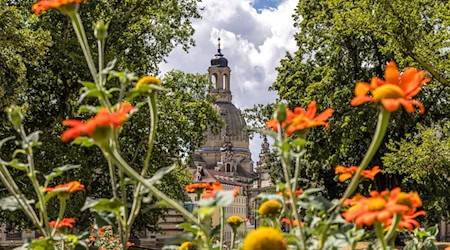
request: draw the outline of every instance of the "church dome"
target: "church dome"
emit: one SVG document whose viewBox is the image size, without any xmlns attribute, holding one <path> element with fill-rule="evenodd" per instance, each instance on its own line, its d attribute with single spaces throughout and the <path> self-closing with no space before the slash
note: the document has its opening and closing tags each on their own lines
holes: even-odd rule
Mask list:
<svg viewBox="0 0 450 250">
<path fill-rule="evenodd" d="M 234 138 L 238 138 L 240 140 L 249 140 L 246 131 L 246 124 L 240 110 L 234 106 L 231 102 L 217 101 L 215 104 L 217 108 L 218 113 L 220 114 L 226 125 L 226 136 Z"/>
<path fill-rule="evenodd" d="M 228 67 L 228 61 L 220 52 L 214 56 L 216 57 L 212 59 L 211 60 L 211 66 L 222 67 Z"/>
</svg>

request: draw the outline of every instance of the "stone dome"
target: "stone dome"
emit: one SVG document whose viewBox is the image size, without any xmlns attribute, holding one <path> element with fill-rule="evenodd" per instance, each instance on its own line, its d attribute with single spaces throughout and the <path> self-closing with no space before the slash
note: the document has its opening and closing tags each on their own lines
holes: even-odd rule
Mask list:
<svg viewBox="0 0 450 250">
<path fill-rule="evenodd" d="M 226 136 L 231 138 L 235 138 L 235 139 L 248 141 L 248 137 L 246 129 L 246 124 L 240 110 L 234 106 L 231 102 L 220 101 L 215 102 L 218 113 L 220 114 L 226 125 Z"/>
</svg>

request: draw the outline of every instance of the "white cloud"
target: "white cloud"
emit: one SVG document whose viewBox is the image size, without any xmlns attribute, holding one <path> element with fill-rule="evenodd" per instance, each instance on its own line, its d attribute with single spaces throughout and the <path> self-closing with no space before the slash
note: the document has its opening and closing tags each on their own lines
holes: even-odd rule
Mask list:
<svg viewBox="0 0 450 250">
<path fill-rule="evenodd" d="M 276 93 L 268 91 L 268 87 L 275 81 L 277 73 L 275 69 L 279 64 L 280 59 L 284 57 L 286 52 L 293 52 L 297 49 L 293 36 L 295 32 L 292 16 L 298 0 L 284 0 L 275 8 L 262 9 L 257 10 L 253 6 L 254 1 L 248 0 L 229 0 L 225 1 L 205 0 L 200 4 L 202 19 L 192 22 L 196 32 L 194 36 L 196 47 L 190 49 L 188 53 L 184 52 L 181 48 L 176 48 L 167 59 L 167 63 L 159 65 L 163 73 L 172 69 L 176 69 L 191 73 L 206 73 L 211 59 L 217 51 L 217 37 L 221 37 L 222 52 L 228 60 L 231 71 L 231 88 L 233 96 L 233 103 L 241 109 L 251 107 L 256 104 L 273 102 L 276 97 Z M 253 140 L 251 146 L 254 160 L 260 149 L 260 140 Z"/>
</svg>

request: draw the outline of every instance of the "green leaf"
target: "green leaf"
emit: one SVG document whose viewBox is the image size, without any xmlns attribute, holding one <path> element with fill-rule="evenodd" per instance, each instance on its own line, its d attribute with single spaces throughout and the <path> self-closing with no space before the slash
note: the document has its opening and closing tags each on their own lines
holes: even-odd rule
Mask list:
<svg viewBox="0 0 450 250">
<path fill-rule="evenodd" d="M 85 203 L 81 210 L 82 211 L 83 211 L 89 208 L 90 210 L 97 211 L 103 211 L 112 212 L 117 215 L 120 214 L 122 208 L 124 207 L 121 201 L 115 198 L 107 199 L 103 199 L 95 200 L 91 198 L 87 198 Z"/>
<path fill-rule="evenodd" d="M 1 199 L 0 200 L 0 209 L 3 210 L 14 211 L 22 208 L 19 203 L 17 199 L 13 196 L 9 196 Z M 29 204 L 33 204 L 34 202 L 34 200 L 27 200 L 25 201 Z"/>
<path fill-rule="evenodd" d="M 78 113 L 97 113 L 101 108 L 99 107 L 88 105 L 83 105 L 78 109 Z"/>
<path fill-rule="evenodd" d="M 191 232 L 195 235 L 197 235 L 200 231 L 198 227 L 187 222 L 183 223 L 182 223 L 177 226 L 178 228 L 182 228 L 185 232 Z"/>
<path fill-rule="evenodd" d="M 95 145 L 94 140 L 93 140 L 90 138 L 82 136 L 83 137 L 79 137 L 75 139 L 72 143 L 72 144 L 76 144 L 86 147 L 90 147 L 94 145 Z"/>
<path fill-rule="evenodd" d="M 276 119 L 281 123 L 285 121 L 287 117 L 286 110 L 287 107 L 286 104 L 279 104 L 276 109 L 273 116 L 274 116 L 275 120 Z"/>
<path fill-rule="evenodd" d="M 54 242 L 50 239 L 45 238 L 43 239 L 38 239 L 34 240 L 28 245 L 28 249 L 39 250 L 54 250 L 53 243 Z"/>
<path fill-rule="evenodd" d="M 27 135 L 26 139 L 27 137 L 27 141 L 29 141 L 31 143 L 38 142 L 39 140 L 39 134 L 43 132 L 41 131 L 34 131 L 34 132 L 28 135 Z"/>
<path fill-rule="evenodd" d="M 29 165 L 20 162 L 18 159 L 13 159 L 12 161 L 7 164 L 8 165 L 16 169 L 21 171 L 25 171 L 26 172 L 28 168 L 26 167 Z"/>
<path fill-rule="evenodd" d="M 116 217 L 113 213 L 102 211 L 96 211 L 95 217 L 95 221 L 96 225 L 100 228 L 104 226 L 115 225 Z"/>
<path fill-rule="evenodd" d="M 48 175 L 43 176 L 45 177 L 47 183 L 54 179 L 55 178 L 61 175 L 65 172 L 70 170 L 77 169 L 81 166 L 79 165 L 74 165 L 69 164 L 53 169 L 53 171 Z"/>
<path fill-rule="evenodd" d="M 97 90 L 97 85 L 95 83 L 86 81 L 78 81 L 88 90 Z"/>
</svg>

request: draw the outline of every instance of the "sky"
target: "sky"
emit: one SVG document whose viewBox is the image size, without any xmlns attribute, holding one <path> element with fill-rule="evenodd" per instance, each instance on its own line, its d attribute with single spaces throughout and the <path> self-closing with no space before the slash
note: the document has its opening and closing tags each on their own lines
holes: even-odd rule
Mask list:
<svg viewBox="0 0 450 250">
<path fill-rule="evenodd" d="M 194 35 L 196 46 L 190 49 L 187 53 L 179 47 L 173 50 L 164 63 L 160 65 L 162 73 L 175 69 L 190 73 L 206 73 L 212 59 L 217 52 L 217 37 L 221 38 L 222 53 L 228 60 L 228 65 L 231 69 L 231 89 L 233 97 L 233 103 L 241 110 L 252 107 L 256 104 L 265 104 L 274 102 L 277 96 L 275 92 L 269 92 L 268 88 L 276 79 L 277 73 L 275 69 L 287 52 L 294 52 L 297 48 L 293 36 L 295 32 L 292 15 L 299 0 L 204 0 L 198 5 L 203 19 L 193 20 L 193 26 L 196 31 Z M 254 162 L 258 161 L 257 157 L 260 149 L 261 139 L 256 136 L 250 143 L 250 148 Z"/>
</svg>

